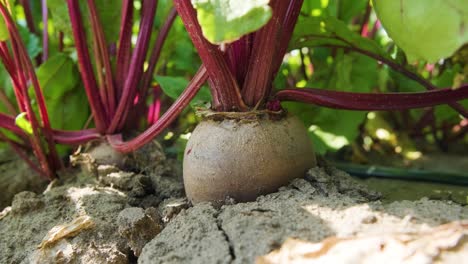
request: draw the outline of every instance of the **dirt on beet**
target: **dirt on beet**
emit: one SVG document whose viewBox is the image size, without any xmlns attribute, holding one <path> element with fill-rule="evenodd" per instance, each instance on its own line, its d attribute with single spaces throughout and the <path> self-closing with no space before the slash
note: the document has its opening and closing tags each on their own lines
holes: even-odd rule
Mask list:
<svg viewBox="0 0 468 264">
<path fill-rule="evenodd" d="M 419 192 L 409 200 L 388 197 L 368 187 L 368 181 L 358 181 L 347 174 L 325 164 L 310 170 L 304 178 L 294 180 L 287 186 L 281 188 L 277 192 L 260 197 L 254 202 L 238 203 L 234 201 L 219 208 L 206 203 L 190 205 L 184 195 L 179 162 L 166 158 L 159 147 L 134 154 L 133 158 L 139 161 L 128 172 L 109 165 L 101 165 L 94 169 L 76 168 L 65 173 L 60 180 L 50 183 L 46 190 L 24 191 L 16 194 L 11 204 L 0 213 L 0 263 L 256 263 L 298 263 L 302 253 L 324 245 L 328 247 L 319 254 L 308 254 L 310 263 L 329 254 L 338 254 L 328 242 L 342 239 L 358 243 L 365 237 L 375 245 L 375 237 L 383 243 L 391 243 L 379 236 L 384 234 L 391 238 L 395 235 L 416 236 L 433 232 L 442 224 L 459 223 L 458 228 L 452 229 L 447 243 L 434 250 L 418 251 L 420 263 L 444 260 L 441 256 L 450 251 L 450 262 L 466 256 L 468 245 L 468 216 L 468 209 L 462 199 L 453 199 L 449 196 L 432 197 L 430 192 Z M 401 181 L 401 187 L 409 184 Z M 439 187 L 433 185 L 431 191 Z M 398 188 L 396 182 L 392 188 Z"/>
</svg>

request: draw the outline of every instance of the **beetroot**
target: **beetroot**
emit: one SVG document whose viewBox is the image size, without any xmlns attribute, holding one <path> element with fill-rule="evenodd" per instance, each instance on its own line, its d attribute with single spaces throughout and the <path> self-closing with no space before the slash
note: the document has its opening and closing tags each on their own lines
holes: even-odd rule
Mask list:
<svg viewBox="0 0 468 264">
<path fill-rule="evenodd" d="M 199 124 L 193 132 L 186 147 L 183 166 L 184 182 L 187 196 L 192 202 L 209 201 L 219 204 L 230 198 L 236 201 L 251 201 L 260 195 L 275 191 L 295 178 L 303 177 L 308 169 L 315 166 L 316 162 L 311 143 L 303 123 L 295 117 L 289 115 L 282 117 L 277 120 L 267 115 L 260 115 L 252 119 L 240 118 L 225 118 L 221 120 L 206 119 Z"/>
</svg>

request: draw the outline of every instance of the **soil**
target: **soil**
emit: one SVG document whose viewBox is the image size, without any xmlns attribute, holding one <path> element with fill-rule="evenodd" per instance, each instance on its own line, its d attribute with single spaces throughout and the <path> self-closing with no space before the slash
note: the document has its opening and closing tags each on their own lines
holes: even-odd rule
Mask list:
<svg viewBox="0 0 468 264">
<path fill-rule="evenodd" d="M 11 151 L 5 149 L 0 152 L 0 211 L 11 204 L 14 195 L 22 191 L 28 190 L 39 193 L 43 191 L 47 186 L 47 181 L 41 178 L 33 171 L 30 168 L 25 162 L 17 158 L 16 154 Z"/>
<path fill-rule="evenodd" d="M 468 251 L 468 211 L 464 189 L 455 200 L 453 195 L 434 195 L 441 185 L 429 185 L 417 192 L 402 188 L 413 184 L 395 181 L 389 184 L 380 180 L 358 181 L 347 174 L 323 163 L 309 171 L 304 178 L 294 180 L 277 192 L 259 197 L 255 202 L 239 203 L 233 201 L 219 208 L 207 203 L 189 205 L 184 194 L 179 163 L 166 158 L 160 150 L 152 148 L 151 154 L 152 163 L 143 162 L 131 169 L 136 172 L 124 171 L 109 165 L 101 165 L 93 170 L 75 168 L 64 174 L 60 180 L 50 183 L 46 190 L 24 191 L 16 194 L 10 206 L 5 208 L 0 214 L 0 263 L 255 263 L 299 263 L 305 259 L 312 263 L 326 257 L 330 263 L 346 263 L 332 258 L 328 255 L 341 256 L 339 244 L 346 248 L 346 259 L 351 260 L 354 252 L 362 259 L 372 252 L 373 263 L 379 262 L 379 256 L 388 262 L 388 250 L 400 257 L 410 253 L 403 250 L 411 245 L 412 263 L 444 262 L 449 263 L 461 263 Z M 391 186 L 391 190 L 403 189 L 413 193 L 406 201 L 388 192 L 379 193 L 368 186 L 373 186 L 385 191 L 385 186 Z M 147 149 L 132 157 L 138 160 L 148 157 Z M 428 246 L 420 241 L 435 242 Z"/>
</svg>

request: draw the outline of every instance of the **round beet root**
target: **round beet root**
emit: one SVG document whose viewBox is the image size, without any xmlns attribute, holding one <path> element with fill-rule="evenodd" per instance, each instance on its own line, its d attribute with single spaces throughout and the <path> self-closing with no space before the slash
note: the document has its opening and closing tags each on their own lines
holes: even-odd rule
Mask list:
<svg viewBox="0 0 468 264">
<path fill-rule="evenodd" d="M 208 201 L 220 204 L 230 198 L 240 202 L 251 201 L 260 195 L 276 191 L 280 187 L 286 184 L 294 178 L 303 177 L 308 169 L 316 165 L 316 161 L 312 146 L 306 130 L 301 121 L 292 116 L 282 117 L 277 120 L 266 117 L 259 116 L 252 119 L 224 119 L 217 121 L 208 119 L 201 122 L 192 133 L 185 150 L 183 166 L 184 183 L 187 196 L 193 203 Z"/>
</svg>

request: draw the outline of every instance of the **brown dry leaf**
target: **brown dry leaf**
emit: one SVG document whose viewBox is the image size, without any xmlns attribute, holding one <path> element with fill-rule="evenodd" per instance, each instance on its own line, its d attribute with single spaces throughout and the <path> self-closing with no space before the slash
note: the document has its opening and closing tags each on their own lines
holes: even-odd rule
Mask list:
<svg viewBox="0 0 468 264">
<path fill-rule="evenodd" d="M 429 232 L 413 233 L 396 233 L 342 238 L 332 237 L 326 239 L 319 243 L 313 243 L 290 238 L 283 244 L 281 248 L 257 259 L 256 264 L 270 264 L 279 263 L 283 264 L 324 263 L 438 263 L 461 263 L 468 258 L 468 221 L 454 222 L 434 228 Z"/>
<path fill-rule="evenodd" d="M 77 234 L 81 231 L 85 229 L 91 228 L 94 224 L 90 217 L 86 215 L 75 218 L 72 222 L 61 225 L 58 225 L 52 228 L 43 239 L 38 248 L 41 249 L 51 245 L 63 238 L 73 236 Z"/>
</svg>

